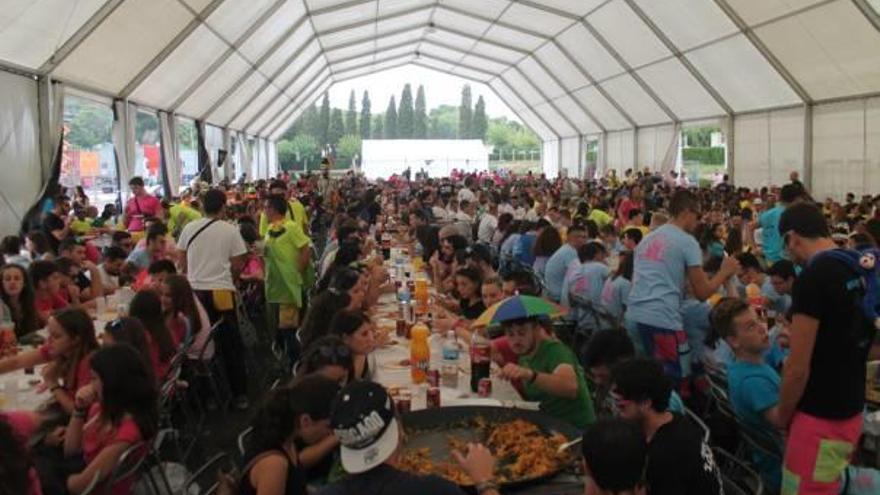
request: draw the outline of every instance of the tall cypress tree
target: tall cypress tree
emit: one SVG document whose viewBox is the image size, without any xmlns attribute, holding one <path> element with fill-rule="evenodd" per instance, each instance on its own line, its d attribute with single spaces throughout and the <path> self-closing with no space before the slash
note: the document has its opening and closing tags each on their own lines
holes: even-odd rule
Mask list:
<svg viewBox="0 0 880 495">
<path fill-rule="evenodd" d="M 480 95 L 476 103 L 472 123 L 471 134 L 470 138 L 479 139 L 485 141 L 488 124 L 485 106 L 485 102 L 482 95 Z"/>
<path fill-rule="evenodd" d="M 336 145 L 344 134 L 345 132 L 345 126 L 343 116 L 343 111 L 338 108 L 332 110 L 329 127 L 328 128 L 327 144 Z"/>
<path fill-rule="evenodd" d="M 387 139 L 398 139 L 398 116 L 396 106 L 395 98 L 392 94 L 385 114 L 384 137 Z"/>
<path fill-rule="evenodd" d="M 416 139 L 426 139 L 427 137 L 428 120 L 426 108 L 426 99 L 423 85 L 419 85 L 415 102 L 414 114 L 413 135 L 412 137 Z"/>
<path fill-rule="evenodd" d="M 461 100 L 459 110 L 459 116 L 458 139 L 468 139 L 471 135 L 473 113 L 472 104 L 472 97 L 470 85 L 466 84 L 462 87 Z"/>
<path fill-rule="evenodd" d="M 368 91 L 364 90 L 363 96 L 361 104 L 360 125 L 360 130 L 362 139 L 371 139 L 371 103 Z M 381 135 L 374 137 L 381 138 Z"/>
<path fill-rule="evenodd" d="M 355 94 L 354 90 L 352 88 L 350 95 L 345 122 L 345 134 L 350 135 L 357 135 L 358 131 L 358 117 Z"/>
<path fill-rule="evenodd" d="M 384 115 L 379 114 L 374 116 L 373 115 L 372 132 L 372 139 L 384 139 Z"/>
<path fill-rule="evenodd" d="M 312 136 L 316 140 L 320 140 L 320 118 L 319 111 L 316 105 L 314 103 L 308 107 L 304 113 L 303 122 L 304 133 Z"/>
<path fill-rule="evenodd" d="M 323 148 L 328 142 L 328 131 L 330 123 L 330 108 L 329 95 L 325 92 L 320 109 L 318 134 L 314 135 L 319 140 L 319 145 Z"/>
<path fill-rule="evenodd" d="M 411 86 L 407 83 L 404 87 L 401 97 L 398 112 L 398 137 L 402 139 L 409 139 L 413 137 L 414 129 L 414 116 L 413 99 L 411 91 Z"/>
</svg>

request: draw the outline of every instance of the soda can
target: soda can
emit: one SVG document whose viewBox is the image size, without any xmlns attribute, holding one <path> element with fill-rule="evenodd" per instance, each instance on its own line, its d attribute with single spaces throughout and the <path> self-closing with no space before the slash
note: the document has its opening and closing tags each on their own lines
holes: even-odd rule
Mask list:
<svg viewBox="0 0 880 495">
<path fill-rule="evenodd" d="M 430 387 L 439 387 L 440 383 L 440 371 L 437 369 L 429 369 L 427 376 L 427 380 Z"/>
<path fill-rule="evenodd" d="M 400 390 L 394 398 L 395 406 L 399 414 L 405 414 L 411 412 L 411 392 L 408 390 Z"/>
<path fill-rule="evenodd" d="M 408 324 L 404 318 L 400 318 L 396 320 L 396 336 L 400 338 L 407 338 L 407 333 Z"/>
<path fill-rule="evenodd" d="M 490 378 L 481 378 L 478 384 L 478 396 L 483 397 L 487 397 L 491 396 L 492 390 L 492 382 Z"/>
<path fill-rule="evenodd" d="M 426 408 L 430 409 L 435 408 L 441 407 L 441 396 L 439 388 L 435 386 L 431 386 L 427 391 L 426 398 Z"/>
</svg>

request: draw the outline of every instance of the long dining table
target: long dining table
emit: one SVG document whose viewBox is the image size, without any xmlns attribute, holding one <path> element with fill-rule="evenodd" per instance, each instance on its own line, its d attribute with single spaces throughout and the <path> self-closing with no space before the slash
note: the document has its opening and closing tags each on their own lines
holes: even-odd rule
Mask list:
<svg viewBox="0 0 880 495">
<path fill-rule="evenodd" d="M 374 323 L 381 340 L 387 339 L 387 344 L 379 347 L 371 354 L 370 365 L 374 371 L 371 379 L 396 392 L 402 388 L 410 389 L 411 397 L 411 410 L 425 409 L 429 384 L 413 384 L 410 368 L 402 364 L 410 358 L 410 340 L 396 335 L 396 321 L 401 317 L 397 293 L 386 293 L 380 297 L 378 303 L 371 311 Z M 458 369 L 458 386 L 454 388 L 439 386 L 441 407 L 475 405 L 538 410 L 538 403 L 524 400 L 511 383 L 498 377 L 498 366 L 493 362 L 490 374 L 492 385 L 491 395 L 482 398 L 470 388 L 470 361 L 467 342 L 460 342 Z M 506 489 L 504 493 L 512 493 L 524 495 L 554 495 L 583 494 L 584 481 L 579 475 L 564 472 L 537 484 L 514 489 Z M 412 260 L 395 249 L 385 264 L 393 279 L 400 272 L 408 273 L 413 277 L 426 277 L 424 271 L 413 265 Z M 441 332 L 431 332 L 429 339 L 431 369 L 439 369 L 443 363 L 442 348 L 445 337 Z M 436 301 L 437 290 L 429 281 L 429 298 Z M 431 321 L 426 317 L 418 317 L 420 321 L 431 327 Z"/>
</svg>

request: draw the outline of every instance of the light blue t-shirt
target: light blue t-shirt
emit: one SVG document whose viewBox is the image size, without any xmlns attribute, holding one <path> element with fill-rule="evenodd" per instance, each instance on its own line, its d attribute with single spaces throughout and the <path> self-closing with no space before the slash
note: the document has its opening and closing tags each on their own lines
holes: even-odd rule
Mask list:
<svg viewBox="0 0 880 495">
<path fill-rule="evenodd" d="M 653 231 L 640 242 L 635 251 L 634 272 L 627 314 L 627 318 L 635 322 L 669 330 L 682 330 L 683 323 L 680 310 L 684 293 L 684 284 L 688 268 L 702 265 L 702 252 L 698 243 L 694 237 L 678 227 L 668 223 Z"/>
<path fill-rule="evenodd" d="M 783 240 L 778 229 L 781 216 L 785 209 L 782 205 L 778 205 L 773 208 L 761 214 L 759 218 L 759 226 L 761 227 L 762 245 L 763 253 L 769 265 L 783 258 Z"/>
<path fill-rule="evenodd" d="M 571 262 L 578 259 L 577 252 L 575 248 L 568 244 L 564 244 L 547 260 L 544 270 L 544 280 L 548 292 L 547 296 L 554 301 L 559 301 L 563 282 L 565 278 L 566 272 Z"/>
<path fill-rule="evenodd" d="M 599 262 L 591 261 L 581 264 L 576 261 L 572 263 L 573 269 L 569 270 L 563 283 L 560 304 L 573 308 L 568 317 L 570 320 L 578 322 L 578 328 L 585 328 L 600 329 L 609 325 L 608 318 L 599 316 L 605 312 L 601 304 L 602 290 L 610 270 L 605 264 Z"/>
<path fill-rule="evenodd" d="M 772 438 L 776 438 L 777 434 L 773 426 L 764 418 L 764 412 L 778 404 L 781 385 L 781 380 L 778 374 L 768 365 L 735 361 L 728 366 L 727 370 L 729 398 L 737 418 L 752 429 L 765 433 Z M 764 481 L 776 492 L 781 484 L 781 463 L 777 460 L 756 451 L 752 452 L 753 460 Z"/>
<path fill-rule="evenodd" d="M 767 309 L 775 311 L 777 314 L 784 315 L 791 306 L 792 302 L 790 295 L 780 295 L 774 288 L 769 276 L 765 276 L 760 288 L 762 294 L 767 300 Z M 739 297 L 745 299 L 746 297 L 746 286 L 740 281 L 738 277 L 733 277 L 734 285 L 737 290 Z"/>
<path fill-rule="evenodd" d="M 137 249 L 133 250 L 125 261 L 137 267 L 142 270 L 148 269 L 151 263 L 151 258 L 149 252 L 145 249 Z"/>
<path fill-rule="evenodd" d="M 507 237 L 500 247 L 499 252 L 502 258 L 513 258 L 514 247 L 519 241 L 520 234 L 514 233 Z"/>
<path fill-rule="evenodd" d="M 532 252 L 532 249 L 537 236 L 535 233 L 528 233 L 520 235 L 517 243 L 513 247 L 513 255 L 516 260 L 526 266 L 530 266 L 534 263 L 535 257 Z"/>
<path fill-rule="evenodd" d="M 631 290 L 631 281 L 622 276 L 607 279 L 602 290 L 601 300 L 601 304 L 605 311 L 616 321 L 621 322 L 625 308 L 628 303 L 629 294 Z"/>
<path fill-rule="evenodd" d="M 710 330 L 710 323 L 709 316 L 711 312 L 711 307 L 708 303 L 689 297 L 682 304 L 681 311 L 683 322 L 683 328 L 688 340 L 691 350 L 691 354 L 695 363 L 702 362 L 705 351 L 705 339 Z"/>
</svg>

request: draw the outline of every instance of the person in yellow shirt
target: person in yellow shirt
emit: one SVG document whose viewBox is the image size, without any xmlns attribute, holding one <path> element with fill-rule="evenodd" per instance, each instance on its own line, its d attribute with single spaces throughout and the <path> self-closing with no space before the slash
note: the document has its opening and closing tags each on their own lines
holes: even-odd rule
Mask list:
<svg viewBox="0 0 880 495">
<path fill-rule="evenodd" d="M 94 220 L 93 218 L 88 218 L 86 208 L 78 205 L 74 207 L 75 218 L 70 223 L 70 231 L 74 233 L 77 236 L 83 236 L 93 229 L 92 224 Z"/>
<path fill-rule="evenodd" d="M 309 221 L 307 213 L 302 203 L 294 197 L 289 196 L 287 186 L 283 181 L 275 180 L 269 185 L 269 195 L 280 195 L 288 199 L 288 205 L 287 218 L 300 226 L 305 234 L 308 235 L 309 229 Z M 261 237 L 265 237 L 267 230 L 268 232 L 269 223 L 264 211 L 260 216 L 259 227 L 259 232 Z"/>
<path fill-rule="evenodd" d="M 197 208 L 198 203 L 193 204 L 183 198 L 179 203 L 173 205 L 169 208 L 168 229 L 176 239 L 179 234 L 186 225 L 192 221 L 202 218 L 202 214 Z"/>
<path fill-rule="evenodd" d="M 634 228 L 640 230 L 642 233 L 642 237 L 647 236 L 650 231 L 648 227 L 644 225 L 643 212 L 638 208 L 634 208 L 629 211 L 628 217 L 628 221 L 621 231 L 624 232 L 629 229 L 633 229 Z"/>
</svg>

